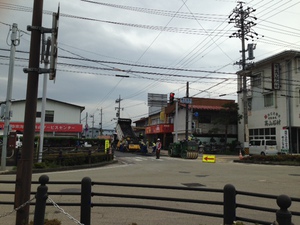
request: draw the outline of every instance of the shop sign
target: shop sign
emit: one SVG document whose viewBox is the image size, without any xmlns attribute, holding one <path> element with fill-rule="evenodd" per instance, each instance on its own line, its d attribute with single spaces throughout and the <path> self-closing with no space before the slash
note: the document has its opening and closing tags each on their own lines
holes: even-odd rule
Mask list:
<svg viewBox="0 0 300 225">
<path fill-rule="evenodd" d="M 273 89 L 275 90 L 279 90 L 280 88 L 280 76 L 281 68 L 279 63 L 275 63 L 277 64 L 273 64 L 272 78 L 273 84 Z"/>
<path fill-rule="evenodd" d="M 82 124 L 72 124 L 54 123 L 45 123 L 44 127 L 44 131 L 47 132 L 60 132 L 73 133 L 82 132 L 82 128 L 83 128 Z M 24 130 L 24 123 L 20 122 L 12 122 L 11 121 L 10 126 L 12 130 L 17 130 L 23 132 Z M 35 132 L 39 132 L 40 130 L 40 124 L 38 123 L 36 123 L 35 128 Z M 5 127 L 3 122 L 0 122 L 0 129 Z"/>
<path fill-rule="evenodd" d="M 155 125 L 147 127 L 146 128 L 145 130 L 146 134 L 150 134 L 165 133 L 172 133 L 174 131 L 174 127 L 173 124 L 158 124 L 160 125 Z"/>
<path fill-rule="evenodd" d="M 265 122 L 264 120 L 265 127 L 266 126 L 276 126 L 281 125 L 281 117 L 279 113 L 275 112 L 271 112 L 269 113 L 264 115 Z"/>
</svg>

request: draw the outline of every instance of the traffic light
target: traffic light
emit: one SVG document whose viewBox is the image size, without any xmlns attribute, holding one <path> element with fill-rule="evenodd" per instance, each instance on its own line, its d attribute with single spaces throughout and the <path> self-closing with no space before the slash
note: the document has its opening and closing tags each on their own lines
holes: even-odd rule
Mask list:
<svg viewBox="0 0 300 225">
<path fill-rule="evenodd" d="M 175 93 L 171 92 L 170 94 L 169 101 L 170 99 L 170 104 L 173 104 L 174 103 L 174 99 Z"/>
<path fill-rule="evenodd" d="M 57 43 L 58 31 L 59 13 L 59 8 L 58 6 L 58 11 L 57 13 L 53 13 L 52 27 L 51 44 L 50 64 L 50 66 L 49 80 L 54 80 L 56 76 L 56 72 L 57 56 L 58 50 Z"/>
<path fill-rule="evenodd" d="M 193 120 L 192 125 L 192 129 L 195 129 L 195 122 Z"/>
</svg>

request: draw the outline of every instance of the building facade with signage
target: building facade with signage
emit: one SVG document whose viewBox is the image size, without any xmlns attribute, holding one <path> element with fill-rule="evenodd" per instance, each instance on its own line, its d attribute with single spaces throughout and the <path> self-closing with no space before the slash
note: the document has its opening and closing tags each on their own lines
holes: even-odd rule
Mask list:
<svg viewBox="0 0 300 225">
<path fill-rule="evenodd" d="M 47 98 L 45 110 L 45 123 L 44 136 L 71 136 L 80 137 L 83 127 L 81 123 L 81 114 L 85 107 L 72 104 Z M 16 101 L 12 101 L 11 110 L 11 117 L 10 124 L 11 130 L 19 133 L 23 133 L 24 129 L 24 124 L 25 106 L 26 100 L 18 100 Z M 42 99 L 40 97 L 37 101 L 36 124 L 35 129 L 36 135 L 39 135 L 40 130 L 41 118 Z M 0 134 L 2 135 L 4 127 L 4 122 L 0 120 Z M 0 104 L 5 104 L 4 102 Z"/>
<path fill-rule="evenodd" d="M 243 110 L 247 110 L 246 114 L 248 121 L 248 130 L 244 128 L 244 118 L 242 120 L 238 130 L 244 131 L 249 140 L 254 139 L 274 139 L 277 141 L 278 149 L 292 153 L 300 153 L 300 51 L 285 51 L 280 53 L 259 61 L 248 67 L 246 71 L 239 71 L 238 88 L 238 102 L 241 114 L 244 114 Z M 247 82 L 246 91 L 244 91 L 242 77 L 244 73 L 247 77 Z M 246 136 L 239 135 L 239 141 L 243 143 Z M 243 101 L 244 92 L 247 96 L 247 102 Z M 243 107 L 247 105 L 245 109 Z"/>
<path fill-rule="evenodd" d="M 174 99 L 174 103 L 168 103 L 166 107 L 161 106 L 159 110 L 155 110 L 155 113 L 149 113 L 149 117 L 138 120 L 134 122 L 136 125 L 135 129 L 144 134 L 145 139 L 151 143 L 156 141 L 159 137 L 162 143 L 163 148 L 167 149 L 171 143 L 185 139 L 186 131 L 186 122 L 188 125 L 187 130 L 189 138 L 192 136 L 200 142 L 204 144 L 209 144 L 213 138 L 216 144 L 220 144 L 225 137 L 228 144 L 229 143 L 237 141 L 237 120 L 234 119 L 232 123 L 228 124 L 225 129 L 225 124 L 215 124 L 215 120 L 220 117 L 219 115 L 225 104 L 236 104 L 234 100 L 203 98 L 183 98 L 181 99 Z M 232 115 L 237 119 L 237 110 Z M 188 106 L 188 116 L 186 116 L 186 106 Z M 178 104 L 177 117 L 176 114 L 176 104 Z"/>
<path fill-rule="evenodd" d="M 219 99 L 203 98 L 182 98 L 176 103 L 165 108 L 165 111 L 167 120 L 174 124 L 174 130 L 172 133 L 174 142 L 186 139 L 186 124 L 187 126 L 187 132 L 188 136 L 192 136 L 203 143 L 209 143 L 213 140 L 218 144 L 223 141 L 221 140 L 226 138 L 226 142 L 230 143 L 237 140 L 237 115 L 235 118 L 235 114 L 232 114 L 235 119 L 231 123 L 227 125 L 220 123 L 216 123 L 216 121 L 219 117 L 221 110 L 224 109 L 223 105 L 230 104 L 235 104 L 234 100 Z M 178 106 L 177 117 L 176 114 L 176 105 L 178 102 Z M 188 111 L 188 115 L 186 114 Z"/>
</svg>

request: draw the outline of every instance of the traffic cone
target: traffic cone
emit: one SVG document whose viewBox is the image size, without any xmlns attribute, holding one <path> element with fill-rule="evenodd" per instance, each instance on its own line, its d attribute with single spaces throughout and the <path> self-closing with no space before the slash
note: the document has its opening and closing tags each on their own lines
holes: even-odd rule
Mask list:
<svg viewBox="0 0 300 225">
<path fill-rule="evenodd" d="M 239 158 L 240 160 L 244 158 L 243 157 L 241 151 L 239 153 Z"/>
</svg>

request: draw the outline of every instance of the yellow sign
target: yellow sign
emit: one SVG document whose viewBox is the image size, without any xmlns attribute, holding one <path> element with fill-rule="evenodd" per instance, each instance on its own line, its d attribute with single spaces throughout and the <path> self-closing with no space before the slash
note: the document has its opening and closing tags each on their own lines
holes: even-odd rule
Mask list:
<svg viewBox="0 0 300 225">
<path fill-rule="evenodd" d="M 105 153 L 107 153 L 107 149 L 111 148 L 110 147 L 110 141 L 109 140 L 105 140 Z"/>
<path fill-rule="evenodd" d="M 216 156 L 214 155 L 206 155 L 204 154 L 202 158 L 202 162 L 204 162 L 215 163 L 216 161 Z"/>
</svg>

